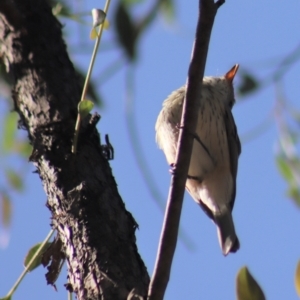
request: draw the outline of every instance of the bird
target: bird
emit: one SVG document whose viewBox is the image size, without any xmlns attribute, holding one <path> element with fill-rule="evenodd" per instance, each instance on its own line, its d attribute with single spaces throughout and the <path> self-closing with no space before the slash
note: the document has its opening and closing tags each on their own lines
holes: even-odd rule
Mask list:
<svg viewBox="0 0 300 300">
<path fill-rule="evenodd" d="M 232 215 L 236 194 L 236 182 L 239 156 L 241 152 L 241 145 L 232 113 L 232 108 L 235 102 L 233 80 L 240 66 L 236 64 L 224 75 L 219 77 L 205 76 L 203 79 L 198 109 L 198 119 L 194 135 L 191 158 L 186 183 L 186 189 L 193 198 L 216 225 L 218 238 L 223 255 L 227 256 L 230 252 L 235 253 L 240 247 L 240 243 L 236 233 Z M 174 167 L 182 112 L 186 89 L 186 85 L 174 91 L 167 97 L 158 116 L 155 127 L 157 144 L 163 151 L 169 164 Z"/>
</svg>

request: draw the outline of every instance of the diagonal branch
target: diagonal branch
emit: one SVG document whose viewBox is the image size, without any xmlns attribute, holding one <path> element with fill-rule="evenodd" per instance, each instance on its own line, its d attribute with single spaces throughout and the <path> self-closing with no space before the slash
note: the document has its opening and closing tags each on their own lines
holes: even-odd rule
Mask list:
<svg viewBox="0 0 300 300">
<path fill-rule="evenodd" d="M 51 222 L 52 228 L 56 230 L 62 243 L 68 267 L 68 277 L 67 290 L 75 292 L 78 300 L 91 299 L 112 300 L 133 298 L 137 295 L 146 296 L 149 279 L 146 268 L 137 250 L 135 235 L 136 223 L 133 217 L 127 210 L 118 192 L 114 178 L 107 160 L 102 153 L 99 134 L 95 126 L 98 118 L 89 116 L 83 120 L 81 129 L 77 155 L 70 153 L 77 111 L 77 105 L 80 98 L 80 88 L 75 70 L 67 54 L 66 46 L 62 38 L 62 26 L 54 17 L 46 0 L 0 0 L 0 57 L 14 77 L 13 94 L 15 109 L 20 115 L 20 126 L 27 130 L 33 149 L 30 159 L 36 167 L 47 195 L 47 205 L 52 215 Z"/>
<path fill-rule="evenodd" d="M 148 300 L 162 300 L 169 280 L 172 262 L 176 246 L 181 212 L 185 185 L 192 150 L 193 138 L 189 132 L 195 132 L 198 114 L 199 101 L 201 101 L 201 89 L 210 38 L 215 16 L 218 9 L 225 1 L 217 1 L 216 3 L 212 0 L 199 0 L 199 7 L 200 11 L 199 16 L 191 61 L 188 72 L 186 97 L 184 101 L 181 123 L 185 129 L 180 131 L 174 172 L 171 181 L 166 211 L 154 273 L 149 286 L 148 295 Z"/>
</svg>

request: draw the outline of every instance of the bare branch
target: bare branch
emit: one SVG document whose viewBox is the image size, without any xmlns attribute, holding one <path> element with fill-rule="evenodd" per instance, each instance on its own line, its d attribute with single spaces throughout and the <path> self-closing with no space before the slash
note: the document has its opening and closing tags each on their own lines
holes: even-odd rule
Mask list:
<svg viewBox="0 0 300 300">
<path fill-rule="evenodd" d="M 219 7 L 225 2 L 219 1 L 215 3 L 213 0 L 199 0 L 199 7 L 200 10 L 193 50 L 192 57 L 188 73 L 186 97 L 183 106 L 183 112 L 181 121 L 182 127 L 186 130 L 180 130 L 174 173 L 171 180 L 168 200 L 163 227 L 154 273 L 148 291 L 148 300 L 162 300 L 169 280 L 172 262 L 176 246 L 181 212 L 185 185 L 192 150 L 193 138 L 190 133 L 195 131 L 198 114 L 199 100 L 201 97 L 201 89 L 210 38 L 215 16 Z"/>
</svg>

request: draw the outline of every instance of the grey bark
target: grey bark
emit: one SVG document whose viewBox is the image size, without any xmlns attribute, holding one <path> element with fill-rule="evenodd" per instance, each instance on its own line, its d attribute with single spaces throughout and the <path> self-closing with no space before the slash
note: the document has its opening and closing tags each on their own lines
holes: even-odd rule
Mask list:
<svg viewBox="0 0 300 300">
<path fill-rule="evenodd" d="M 137 250 L 135 235 L 136 223 L 133 217 L 127 210 L 118 192 L 110 166 L 103 153 L 100 143 L 100 137 L 95 127 L 96 119 L 90 116 L 83 122 L 80 135 L 77 155 L 72 155 L 71 148 L 77 112 L 77 106 L 81 92 L 73 66 L 69 59 L 62 37 L 61 24 L 55 19 L 46 1 L 40 0 L 0 0 L 0 56 L 14 79 L 12 94 L 15 107 L 20 116 L 20 125 L 28 131 L 28 136 L 34 150 L 30 158 L 36 167 L 47 195 L 47 205 L 52 215 L 52 227 L 56 229 L 65 254 L 68 267 L 68 281 L 67 288 L 76 293 L 78 299 L 135 299 L 136 295 L 146 296 L 149 279 L 146 268 Z"/>
</svg>

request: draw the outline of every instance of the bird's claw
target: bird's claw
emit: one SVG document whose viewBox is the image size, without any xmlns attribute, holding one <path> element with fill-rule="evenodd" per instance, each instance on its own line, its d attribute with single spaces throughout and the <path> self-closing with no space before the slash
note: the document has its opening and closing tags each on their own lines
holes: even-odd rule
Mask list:
<svg viewBox="0 0 300 300">
<path fill-rule="evenodd" d="M 171 163 L 170 166 L 169 173 L 170 171 L 171 175 L 175 175 L 176 173 L 176 167 L 175 163 Z M 187 174 L 187 179 L 195 180 L 200 181 L 202 181 L 200 177 L 194 176 L 190 176 L 192 175 Z"/>
<path fill-rule="evenodd" d="M 175 163 L 171 163 L 170 166 L 169 173 L 170 171 L 171 175 L 175 175 L 176 171 L 176 168 Z"/>
</svg>

